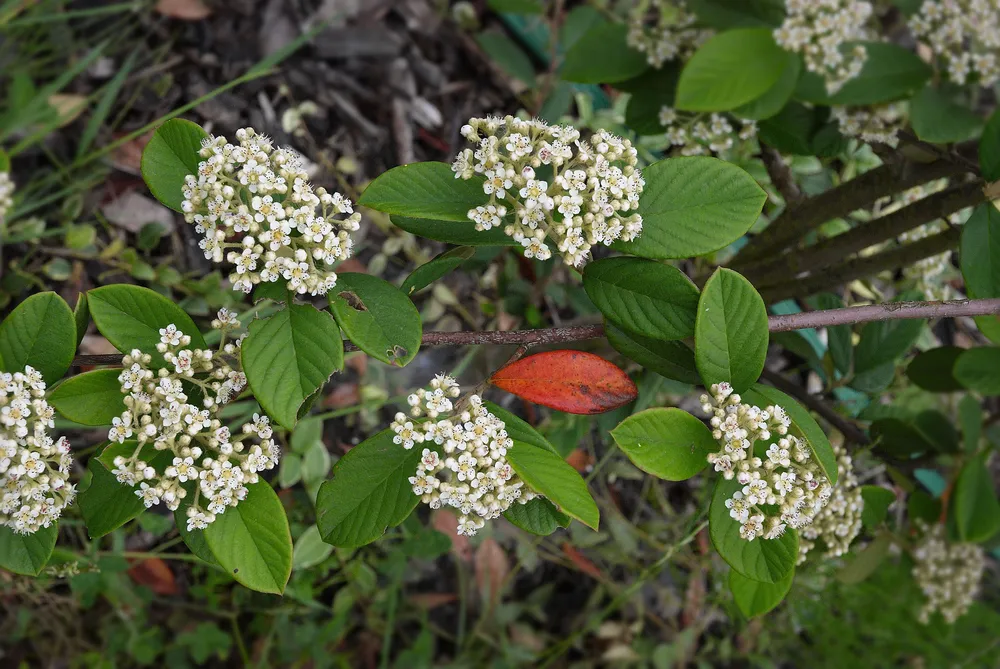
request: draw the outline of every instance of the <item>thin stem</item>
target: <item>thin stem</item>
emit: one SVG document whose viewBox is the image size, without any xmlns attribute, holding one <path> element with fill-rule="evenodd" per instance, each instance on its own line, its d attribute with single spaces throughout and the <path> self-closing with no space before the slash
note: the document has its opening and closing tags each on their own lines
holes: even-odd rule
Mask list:
<svg viewBox="0 0 1000 669">
<path fill-rule="evenodd" d="M 902 302 L 782 315 L 769 316 L 769 332 L 776 332 L 878 321 L 909 319 L 996 315 L 1000 314 L 1000 298 L 993 299 L 957 300 L 941 302 Z M 604 338 L 604 326 L 594 325 L 506 331 L 494 331 L 424 332 L 421 346 L 512 345 L 557 344 Z M 72 363 L 78 366 L 121 365 L 122 355 L 79 355 Z M 345 350 L 357 350 L 351 342 L 345 342 Z M 919 242 L 902 248 L 916 247 Z"/>
<path fill-rule="evenodd" d="M 772 183 L 785 201 L 786 207 L 796 206 L 801 200 L 803 196 L 791 170 L 778 151 L 772 147 L 761 144 L 760 148 L 761 158 L 768 173 Z"/>
</svg>

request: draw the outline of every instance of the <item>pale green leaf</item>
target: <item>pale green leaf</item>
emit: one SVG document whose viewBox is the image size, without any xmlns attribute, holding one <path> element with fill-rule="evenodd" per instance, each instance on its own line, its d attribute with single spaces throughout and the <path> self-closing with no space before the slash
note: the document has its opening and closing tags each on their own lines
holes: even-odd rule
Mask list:
<svg viewBox="0 0 1000 669">
<path fill-rule="evenodd" d="M 143 151 L 141 161 L 141 169 L 143 177 L 152 194 L 162 203 L 173 210 L 180 212 L 183 199 L 182 190 L 187 175 L 197 175 L 198 166 L 201 161 L 199 154 L 202 140 L 209 135 L 195 123 L 183 119 L 175 118 L 167 121 L 157 129 Z"/>
<path fill-rule="evenodd" d="M 0 359 L 3 371 L 11 373 L 22 372 L 27 365 L 39 371 L 48 385 L 52 385 L 65 374 L 72 362 L 76 349 L 76 327 L 73 313 L 63 299 L 53 292 L 44 292 L 30 296 L 18 305 L 0 324 Z"/>
<path fill-rule="evenodd" d="M 758 379 L 763 369 L 769 338 L 767 312 L 763 300 L 751 284 L 739 273 L 720 267 L 705 284 L 699 303 L 695 331 L 695 358 L 698 370 L 706 386 L 728 381 L 738 393 L 747 389 Z"/>
<path fill-rule="evenodd" d="M 596 531 L 599 524 L 599 510 L 584 481 L 578 472 L 559 456 L 545 449 L 515 441 L 514 446 L 507 451 L 507 459 L 521 479 L 533 490 L 549 499 L 560 511 L 578 520 Z"/>
<path fill-rule="evenodd" d="M 401 367 L 410 362 L 419 350 L 422 334 L 422 326 L 419 313 L 410 299 L 396 287 L 377 277 L 361 273 L 340 273 L 336 287 L 329 295 L 330 307 L 335 319 L 349 339 L 369 355 L 385 363 Z"/>
<path fill-rule="evenodd" d="M 713 438 L 710 430 L 701 421 L 685 411 L 675 408 L 652 408 L 629 416 L 611 431 L 611 435 L 620 448 L 638 468 L 661 479 L 672 481 L 683 481 L 699 473 L 708 465 L 707 456 L 720 450 L 718 442 Z"/>
</svg>

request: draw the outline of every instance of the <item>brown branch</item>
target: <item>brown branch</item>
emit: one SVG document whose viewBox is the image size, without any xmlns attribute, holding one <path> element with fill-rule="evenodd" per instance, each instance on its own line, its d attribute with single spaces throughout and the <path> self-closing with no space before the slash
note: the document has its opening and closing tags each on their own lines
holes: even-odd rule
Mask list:
<svg viewBox="0 0 1000 669">
<path fill-rule="evenodd" d="M 785 201 L 786 208 L 797 205 L 803 196 L 791 170 L 778 151 L 772 147 L 761 144 L 760 149 L 761 158 L 772 183 Z"/>
<path fill-rule="evenodd" d="M 944 302 L 905 302 L 844 308 L 785 315 L 773 315 L 769 317 L 769 331 L 775 332 L 877 321 L 922 318 L 935 318 L 1000 314 L 1000 298 L 995 299 L 959 300 Z M 494 331 L 424 332 L 421 346 L 504 345 L 519 345 L 523 346 L 557 344 L 601 338 L 605 337 L 603 324 L 593 325 L 507 331 Z M 73 360 L 73 365 L 119 365 L 122 359 L 120 354 L 106 355 L 79 355 Z M 345 352 L 359 350 L 352 342 L 344 341 Z"/>
<path fill-rule="evenodd" d="M 793 383 L 780 375 L 765 369 L 761 375 L 762 379 L 779 390 L 799 400 L 802 404 L 811 409 L 844 435 L 845 439 L 859 445 L 867 445 L 872 442 L 863 429 L 848 418 L 838 413 L 821 398 L 807 392 L 805 388 Z"/>
</svg>

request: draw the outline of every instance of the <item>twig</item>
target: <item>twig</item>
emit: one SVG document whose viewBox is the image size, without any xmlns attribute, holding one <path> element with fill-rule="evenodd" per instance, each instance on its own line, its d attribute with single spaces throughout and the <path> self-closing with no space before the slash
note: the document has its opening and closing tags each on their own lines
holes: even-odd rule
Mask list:
<svg viewBox="0 0 1000 669">
<path fill-rule="evenodd" d="M 789 167 L 776 149 L 762 144 L 760 148 L 761 158 L 773 184 L 785 201 L 786 207 L 792 207 L 798 204 L 803 196 Z"/>
<path fill-rule="evenodd" d="M 782 315 L 769 316 L 769 331 L 776 332 L 887 320 L 990 315 L 1000 314 L 1000 297 L 995 299 L 957 300 L 942 302 L 902 302 Z M 424 332 L 421 346 L 509 345 L 531 346 L 584 341 L 604 337 L 604 326 L 593 325 L 505 331 L 492 331 Z M 105 355 L 79 355 L 73 360 L 73 365 L 120 365 L 122 358 L 120 354 Z M 345 352 L 359 350 L 352 342 L 344 341 Z M 524 354 L 520 350 L 505 364 L 509 364 Z"/>
<path fill-rule="evenodd" d="M 824 419 L 833 427 L 843 434 L 846 439 L 859 445 L 868 445 L 871 441 L 867 434 L 857 425 L 849 419 L 838 413 L 830 406 L 820 398 L 811 394 L 804 388 L 769 370 L 765 369 L 761 374 L 761 378 L 779 390 L 797 399 L 803 404 L 814 411 Z"/>
</svg>

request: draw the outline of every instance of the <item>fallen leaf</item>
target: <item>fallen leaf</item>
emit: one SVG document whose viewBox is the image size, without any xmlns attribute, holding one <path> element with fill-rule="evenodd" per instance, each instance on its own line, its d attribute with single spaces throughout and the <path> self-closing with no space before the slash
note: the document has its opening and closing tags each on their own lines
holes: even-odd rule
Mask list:
<svg viewBox="0 0 1000 669">
<path fill-rule="evenodd" d="M 178 590 L 174 574 L 167 563 L 160 558 L 153 557 L 134 563 L 127 571 L 128 575 L 135 583 L 148 587 L 156 594 L 165 596 L 177 594 Z"/>
<path fill-rule="evenodd" d="M 210 8 L 201 0 L 159 0 L 154 8 L 156 12 L 168 17 L 177 19 L 194 21 L 205 19 L 212 13 Z"/>
<path fill-rule="evenodd" d="M 578 471 L 582 474 L 588 472 L 594 463 L 594 457 L 587 451 L 580 448 L 576 448 L 566 457 L 566 461 Z"/>
<path fill-rule="evenodd" d="M 414 605 L 424 610 L 430 610 L 453 602 L 457 600 L 457 595 L 454 593 L 416 593 L 406 598 Z"/>
<path fill-rule="evenodd" d="M 57 93 L 49 96 L 48 100 L 48 104 L 55 109 L 58 119 L 57 124 L 59 128 L 69 124 L 79 116 L 87 107 L 87 97 L 82 95 L 74 94 Z"/>
<path fill-rule="evenodd" d="M 126 191 L 102 208 L 102 212 L 111 223 L 136 234 L 148 223 L 159 223 L 167 230 L 174 230 L 174 214 L 167 208 L 151 198 L 134 191 Z"/>
<path fill-rule="evenodd" d="M 111 162 L 113 167 L 130 174 L 137 176 L 141 176 L 141 159 L 142 153 L 146 145 L 155 133 L 155 130 L 133 139 L 118 146 L 111 154 Z"/>
<path fill-rule="evenodd" d="M 436 510 L 432 515 L 432 526 L 439 531 L 447 535 L 451 538 L 452 546 L 452 550 L 457 557 L 464 561 L 469 561 L 473 558 L 472 549 L 468 537 L 457 533 L 458 519 L 456 515 L 450 510 Z"/>
<path fill-rule="evenodd" d="M 589 575 L 598 580 L 603 580 L 603 576 L 599 568 L 577 549 L 568 542 L 563 542 L 561 546 L 562 551 L 578 570 Z"/>
<path fill-rule="evenodd" d="M 337 409 L 357 405 L 360 401 L 360 396 L 358 383 L 340 383 L 327 397 L 324 404 L 327 408 Z"/>
<path fill-rule="evenodd" d="M 96 355 L 108 355 L 118 353 L 118 349 L 104 337 L 99 335 L 88 334 L 84 336 L 79 348 L 79 354 Z"/>
<path fill-rule="evenodd" d="M 532 355 L 521 359 L 499 370 L 490 378 L 490 382 L 499 388 L 535 403 L 572 414 L 593 414 L 605 412 L 624 405 L 637 397 L 637 389 L 633 381 L 616 365 L 594 354 L 573 350 L 557 350 Z"/>
<path fill-rule="evenodd" d="M 493 608 L 500 600 L 500 595 L 506 578 L 510 570 L 509 562 L 505 553 L 498 543 L 492 538 L 487 538 L 480 545 L 476 551 L 475 560 L 475 577 L 480 592 L 484 594 L 489 608 Z"/>
</svg>

